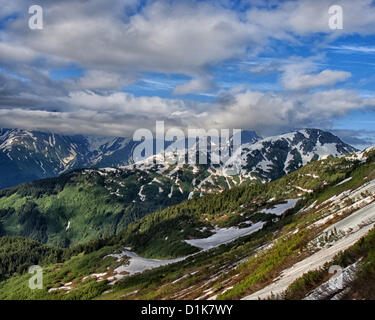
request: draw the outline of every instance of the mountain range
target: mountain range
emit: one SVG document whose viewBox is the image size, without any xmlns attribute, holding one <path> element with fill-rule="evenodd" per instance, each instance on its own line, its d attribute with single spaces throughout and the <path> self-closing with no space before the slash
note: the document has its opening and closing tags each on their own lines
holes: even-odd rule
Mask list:
<svg viewBox="0 0 375 320">
<path fill-rule="evenodd" d="M 374 273 L 375 229 L 375 148 L 335 158 L 329 157 L 311 162 L 271 182 L 257 180 L 222 191 L 180 202 L 130 221 L 114 234 L 83 239 L 77 244 L 79 237 L 110 226 L 115 208 L 121 210 L 121 197 L 114 195 L 110 199 L 104 192 L 103 179 L 110 178 L 109 169 L 101 171 L 86 169 L 4 190 L 0 194 L 0 219 L 4 233 L 0 240 L 0 299 L 195 299 L 199 300 L 228 299 L 306 299 L 311 300 L 374 299 L 375 285 Z M 44 286 L 42 290 L 29 290 L 27 267 L 35 264 L 43 266 Z M 66 249 L 44 244 L 29 238 L 39 237 L 51 245 L 50 236 L 60 236 L 64 233 L 73 240 Z M 83 220 L 79 218 L 83 211 L 70 220 L 76 204 L 87 210 Z M 59 229 L 57 216 L 65 222 L 63 231 Z M 24 232 L 23 237 L 14 237 L 11 233 Z M 147 172 L 135 169 L 143 177 L 147 177 Z M 136 195 L 142 205 L 143 193 Z M 332 268 L 342 271 L 333 276 Z M 335 279 L 341 275 L 343 280 L 337 284 Z"/>
<path fill-rule="evenodd" d="M 0 129 L 0 189 L 31 181 L 60 175 L 75 169 L 86 168 L 100 168 L 125 166 L 134 162 L 132 155 L 135 146 L 139 144 L 131 138 L 73 135 L 72 136 L 43 132 L 14 129 Z M 243 164 L 241 176 L 249 174 L 259 179 L 270 180 L 278 178 L 289 172 L 296 169 L 310 161 L 329 156 L 337 157 L 355 151 L 354 148 L 344 143 L 337 137 L 328 132 L 315 129 L 305 129 L 270 138 L 262 139 L 253 131 L 243 131 L 241 135 Z M 136 163 L 136 167 L 142 168 L 147 161 L 141 161 L 141 163 Z M 153 166 L 148 165 L 149 170 Z"/>
<path fill-rule="evenodd" d="M 49 177 L 53 177 L 68 171 L 79 168 L 96 166 L 98 167 L 115 166 L 127 164 L 133 147 L 133 142 L 129 139 L 124 138 L 91 136 L 87 137 L 79 135 L 72 136 L 43 132 L 14 129 L 0 129 L 0 188 L 12 186 L 21 183 Z"/>
<path fill-rule="evenodd" d="M 213 149 L 221 146 L 213 146 L 208 152 L 208 163 L 204 165 L 183 163 L 171 164 L 167 161 L 154 162 L 155 158 L 163 154 L 155 155 L 147 159 L 130 164 L 132 150 L 137 144 L 130 139 L 116 138 L 69 136 L 19 130 L 2 130 L 0 150 L 4 160 L 0 166 L 2 186 L 46 176 L 51 178 L 23 184 L 0 191 L 0 235 L 22 236 L 41 242 L 63 247 L 68 247 L 116 234 L 133 222 L 151 213 L 177 204 L 186 200 L 223 192 L 232 188 L 275 180 L 315 160 L 337 157 L 354 152 L 354 148 L 344 143 L 338 138 L 330 133 L 315 129 L 306 129 L 264 139 L 259 138 L 253 131 L 244 131 L 241 138 L 242 145 L 241 154 L 243 165 L 236 174 L 228 174 L 228 167 L 232 163 L 223 163 L 220 167 L 209 162 Z M 163 153 L 164 159 L 173 156 L 173 152 Z M 85 168 L 92 166 L 108 166 L 104 168 Z M 195 156 L 195 151 L 188 154 Z"/>
</svg>

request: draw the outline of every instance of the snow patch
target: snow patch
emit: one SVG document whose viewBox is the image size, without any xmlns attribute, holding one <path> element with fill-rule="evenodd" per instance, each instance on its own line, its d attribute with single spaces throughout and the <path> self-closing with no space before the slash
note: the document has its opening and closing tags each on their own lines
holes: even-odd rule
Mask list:
<svg viewBox="0 0 375 320">
<path fill-rule="evenodd" d="M 298 198 L 296 199 L 288 199 L 286 203 L 279 204 L 270 209 L 264 209 L 260 212 L 265 213 L 274 214 L 279 216 L 283 214 L 288 210 L 295 207 L 296 203 L 301 199 Z"/>
<path fill-rule="evenodd" d="M 187 240 L 183 240 L 187 243 L 191 245 L 202 249 L 205 251 L 213 248 L 233 241 L 239 238 L 244 236 L 249 235 L 261 229 L 265 223 L 263 222 L 258 222 L 247 228 L 239 228 L 235 227 L 225 228 L 218 228 L 215 230 L 215 234 L 207 238 Z"/>
<path fill-rule="evenodd" d="M 343 184 L 353 179 L 351 178 L 353 177 L 350 177 L 342 181 L 335 185 L 336 186 L 342 185 Z"/>
</svg>

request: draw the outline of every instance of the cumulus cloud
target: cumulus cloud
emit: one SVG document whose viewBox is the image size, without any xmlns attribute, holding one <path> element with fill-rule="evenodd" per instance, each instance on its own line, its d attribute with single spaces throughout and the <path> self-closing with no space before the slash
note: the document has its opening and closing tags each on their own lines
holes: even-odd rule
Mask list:
<svg viewBox="0 0 375 320">
<path fill-rule="evenodd" d="M 225 103 L 219 104 L 212 108 L 205 117 L 190 119 L 186 122 L 197 122 L 204 126 L 218 128 L 222 127 L 229 128 L 240 128 L 253 129 L 263 135 L 277 134 L 281 131 L 289 130 L 294 128 L 309 127 L 330 128 L 332 124 L 332 119 L 338 117 L 346 115 L 352 110 L 365 109 L 374 109 L 375 102 L 370 99 L 363 99 L 356 93 L 352 91 L 342 90 L 330 90 L 311 93 L 306 92 L 291 94 L 267 92 L 260 92 L 248 90 L 234 95 L 229 98 L 225 99 Z"/>
<path fill-rule="evenodd" d="M 131 16 L 122 15 L 118 13 L 124 11 L 119 8 L 122 1 L 113 0 L 103 6 L 103 1 L 91 0 L 83 3 L 75 1 L 55 1 L 45 4 L 45 27 L 43 31 L 38 33 L 25 28 L 25 21 L 17 20 L 12 23 L 8 31 L 15 43 L 21 43 L 43 55 L 51 55 L 88 67 L 95 68 L 99 66 L 107 71 L 115 72 L 138 72 L 147 71 L 173 73 L 179 73 L 195 76 L 204 71 L 208 65 L 245 54 L 247 47 L 260 42 L 261 36 L 257 36 L 256 29 L 241 21 L 235 13 L 229 10 L 203 3 L 191 3 L 186 1 L 166 2 L 151 2 L 143 8 L 141 12 Z"/>
<path fill-rule="evenodd" d="M 252 59 L 268 48 L 271 41 L 280 40 L 295 43 L 318 32 L 326 34 L 328 38 L 348 34 L 367 34 L 375 29 L 375 9 L 369 0 L 339 0 L 334 3 L 344 6 L 344 30 L 334 33 L 328 27 L 328 4 L 326 0 L 308 1 L 286 1 L 266 6 L 256 0 L 251 7 L 239 12 L 231 10 L 230 6 L 199 1 L 146 1 L 142 7 L 137 0 L 94 0 L 80 1 L 40 0 L 45 16 L 45 26 L 43 31 L 32 31 L 27 28 L 27 11 L 29 0 L 10 1 L 0 0 L 1 18 L 17 13 L 19 18 L 10 19 L 0 31 L 0 67 L 5 68 L 0 73 L 0 126 L 50 130 L 72 133 L 97 133 L 128 136 L 139 127 L 153 128 L 156 120 L 166 120 L 170 126 L 189 126 L 257 129 L 262 134 L 272 134 L 282 130 L 306 126 L 329 127 L 333 117 L 342 116 L 355 109 L 374 108 L 374 101 L 362 98 L 354 92 L 327 88 L 349 78 L 351 73 L 330 69 L 322 70 L 307 61 L 254 66 L 249 71 L 263 74 L 278 72 L 285 92 L 261 92 L 249 90 L 238 92 L 226 92 L 213 104 L 155 97 L 138 97 L 122 91 L 123 87 L 141 78 L 144 72 L 184 75 L 191 79 L 173 89 L 176 95 L 213 90 L 215 86 L 211 72 L 214 66 L 228 60 L 241 58 Z M 48 73 L 52 68 L 76 65 L 84 70 L 83 78 L 52 81 Z M 323 91 L 311 93 L 316 87 Z"/>
<path fill-rule="evenodd" d="M 167 127 L 176 127 L 185 128 L 189 127 L 218 128 L 235 128 L 252 129 L 264 136 L 299 127 L 310 127 L 331 128 L 331 119 L 346 115 L 353 110 L 375 108 L 375 100 L 361 98 L 356 92 L 344 90 L 330 90 L 311 93 L 307 92 L 300 92 L 292 94 L 253 91 L 248 90 L 234 94 L 230 94 L 214 103 L 205 103 L 155 97 L 136 97 L 127 93 L 100 94 L 89 91 L 79 91 L 72 93 L 67 97 L 59 99 L 62 108 L 58 111 L 48 110 L 35 110 L 35 108 L 0 108 L 0 126 L 25 127 L 43 130 L 50 129 L 72 133 L 98 133 L 123 136 L 131 136 L 137 128 L 148 128 L 153 129 L 157 120 L 164 120 Z"/>
<path fill-rule="evenodd" d="M 26 62 L 30 62 L 38 57 L 37 53 L 35 51 L 23 46 L 19 45 L 15 45 L 7 43 L 4 43 L 0 42 L 0 56 L 5 58 L 7 63 L 11 62 L 15 62 L 19 63 L 21 62 L 25 63 Z"/>
<path fill-rule="evenodd" d="M 44 10 L 45 28 L 41 33 L 27 29 L 25 11 L 29 4 L 26 0 L 17 1 L 17 4 L 2 0 L 1 5 L 8 13 L 17 12 L 22 18 L 8 22 L 6 34 L 2 31 L 1 36 L 5 42 L 0 49 L 6 59 L 24 56 L 32 59 L 36 53 L 41 57 L 59 59 L 63 62 L 72 62 L 88 68 L 99 69 L 106 72 L 117 73 L 157 72 L 188 75 L 195 79 L 185 85 L 176 88 L 176 92 L 186 93 L 190 90 L 194 91 L 201 87 L 205 89 L 209 87 L 208 82 L 199 75 L 209 72 L 207 67 L 222 61 L 260 52 L 265 48 L 270 39 L 294 41 L 300 36 L 321 32 L 333 36 L 328 26 L 328 5 L 326 0 L 309 1 L 305 0 L 281 2 L 270 7 L 258 6 L 256 2 L 242 14 L 229 9 L 228 6 L 198 1 L 147 1 L 140 11 L 136 0 L 110 0 L 104 2 L 100 0 L 78 1 L 39 1 Z M 348 0 L 340 0 L 334 4 L 342 5 L 345 13 L 344 30 L 339 34 L 367 33 L 375 28 L 375 9 L 369 0 L 352 1 Z"/>
<path fill-rule="evenodd" d="M 332 86 L 339 82 L 345 81 L 352 76 L 350 72 L 331 70 L 327 69 L 315 74 L 309 74 L 305 73 L 301 70 L 289 66 L 285 72 L 282 77 L 282 83 L 285 89 L 290 90 L 307 90 L 312 89 L 317 87 L 328 86 Z"/>
<path fill-rule="evenodd" d="M 88 70 L 85 75 L 76 82 L 77 87 L 85 90 L 102 89 L 115 89 L 120 90 L 126 85 L 132 83 L 136 79 L 136 75 L 128 74 L 127 76 L 115 73 L 107 72 L 99 70 Z"/>
<path fill-rule="evenodd" d="M 211 78 L 205 77 L 200 77 L 202 78 L 192 79 L 191 81 L 178 86 L 174 89 L 173 93 L 178 95 L 197 92 L 201 92 L 210 91 L 214 89 L 215 85 Z"/>
<path fill-rule="evenodd" d="M 340 82 L 343 82 L 347 80 L 351 77 L 351 73 L 345 71 L 326 69 L 320 70 L 321 68 L 320 63 L 317 61 L 322 57 L 318 56 L 314 56 L 305 59 L 297 57 L 293 57 L 288 59 L 280 59 L 277 61 L 273 61 L 269 63 L 262 63 L 254 65 L 249 68 L 249 71 L 255 74 L 262 75 L 277 73 L 280 75 L 280 82 L 283 88 L 287 90 L 299 91 L 300 90 L 308 90 L 320 87 L 330 87 Z"/>
<path fill-rule="evenodd" d="M 344 13 L 343 22 L 343 30 L 338 31 L 337 35 L 361 33 L 362 34 L 372 34 L 375 23 L 374 17 L 375 9 L 371 0 L 361 0 L 357 1 L 345 0 L 338 0 L 331 3 L 324 0 L 317 0 L 313 1 L 305 0 L 287 1 L 278 3 L 271 9 L 268 7 L 251 9 L 247 13 L 247 17 L 249 21 L 253 21 L 265 30 L 272 30 L 276 37 L 288 39 L 290 33 L 297 35 L 306 35 L 319 32 L 324 33 L 331 33 L 328 23 L 330 16 L 327 9 L 332 5 L 338 5 L 342 7 Z"/>
</svg>

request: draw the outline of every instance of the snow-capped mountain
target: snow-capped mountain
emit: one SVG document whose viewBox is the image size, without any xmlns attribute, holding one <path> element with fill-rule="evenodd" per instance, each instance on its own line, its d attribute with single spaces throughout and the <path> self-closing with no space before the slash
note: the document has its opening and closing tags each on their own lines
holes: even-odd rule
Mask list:
<svg viewBox="0 0 375 320">
<path fill-rule="evenodd" d="M 12 129 L 0 129 L 0 188 L 11 186 L 24 182 L 49 177 L 53 177 L 73 169 L 96 166 L 100 167 L 124 165 L 128 163 L 133 145 L 133 143 L 130 139 L 114 137 L 87 137 L 79 135 L 70 136 L 52 133 Z"/>
<path fill-rule="evenodd" d="M 221 162 L 220 165 L 211 164 L 210 161 L 213 157 L 214 153 L 208 152 L 208 176 L 204 181 L 199 184 L 199 190 L 206 185 L 208 186 L 217 185 L 216 180 L 225 178 L 228 186 L 241 184 L 243 181 L 254 180 L 269 181 L 277 179 L 303 166 L 309 162 L 330 157 L 340 157 L 346 154 L 354 153 L 356 149 L 340 140 L 338 137 L 330 133 L 317 129 L 304 129 L 276 136 L 258 140 L 258 136 L 252 136 L 248 133 L 242 134 L 242 142 L 241 157 L 236 157 L 225 162 Z M 146 160 L 137 162 L 132 166 L 138 169 L 160 173 L 171 170 L 171 165 L 168 164 L 170 158 L 175 155 L 171 152 L 165 154 L 152 157 Z M 179 155 L 180 158 L 176 167 L 173 173 L 182 168 L 192 172 L 197 172 L 199 169 L 197 165 L 186 165 L 184 161 L 185 157 L 189 159 L 196 154 L 190 150 L 185 150 L 186 155 Z M 212 151 L 221 147 L 215 145 L 210 149 Z M 157 158 L 162 156 L 166 161 L 161 161 Z M 237 166 L 236 170 L 232 169 Z M 217 150 L 214 154 L 218 154 Z"/>
<path fill-rule="evenodd" d="M 8 187 L 21 183 L 48 177 L 53 177 L 74 169 L 95 167 L 99 168 L 129 166 L 133 162 L 132 155 L 133 148 L 140 142 L 135 142 L 130 138 L 75 135 L 71 136 L 52 133 L 14 129 L 0 129 L 0 188 Z M 315 129 L 305 129 L 278 136 L 262 139 L 253 131 L 243 131 L 241 135 L 242 151 L 241 155 L 242 160 L 240 173 L 233 176 L 228 175 L 228 168 L 233 165 L 225 163 L 220 166 L 210 164 L 214 155 L 213 150 L 223 146 L 211 146 L 211 151 L 208 151 L 208 165 L 206 165 L 207 175 L 206 180 L 197 184 L 195 192 L 199 192 L 203 189 L 214 191 L 218 185 L 222 186 L 217 190 L 223 190 L 223 181 L 226 180 L 225 185 L 230 188 L 250 179 L 271 180 L 278 178 L 300 167 L 310 161 L 330 156 L 336 157 L 355 152 L 354 148 L 344 143 L 337 137 L 330 133 Z M 193 175 L 200 170 L 202 166 L 178 164 L 177 166 L 166 163 L 160 164 L 153 163 L 153 159 L 147 159 L 131 165 L 141 170 L 161 173 L 166 170 L 171 176 L 183 167 Z M 231 137 L 228 143 L 232 143 L 234 137 Z M 191 151 L 190 155 L 196 154 Z"/>
<path fill-rule="evenodd" d="M 340 157 L 346 154 L 354 153 L 356 149 L 340 140 L 338 137 L 328 132 L 317 129 L 305 129 L 263 139 L 255 143 L 244 145 L 242 149 L 242 157 L 244 165 L 242 168 L 246 173 L 250 173 L 262 179 L 271 180 L 279 178 L 285 174 L 295 170 L 311 161 L 322 159 L 329 157 Z"/>
<path fill-rule="evenodd" d="M 49 177 L 53 177 L 74 169 L 95 167 L 99 168 L 124 166 L 132 162 L 132 152 L 134 148 L 139 142 L 135 142 L 130 138 L 76 135 L 72 136 L 46 132 L 32 131 L 16 129 L 0 129 L 0 188 L 12 186 L 25 182 Z M 252 143 L 258 140 L 259 137 L 252 131 L 244 131 L 242 134 L 242 143 Z"/>
</svg>

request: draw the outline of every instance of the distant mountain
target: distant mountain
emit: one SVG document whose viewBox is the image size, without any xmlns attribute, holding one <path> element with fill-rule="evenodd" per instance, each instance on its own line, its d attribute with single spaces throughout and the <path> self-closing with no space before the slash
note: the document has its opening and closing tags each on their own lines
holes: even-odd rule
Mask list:
<svg viewBox="0 0 375 320">
<path fill-rule="evenodd" d="M 281 135 L 258 140 L 258 136 L 254 135 L 250 132 L 242 132 L 242 138 L 241 163 L 230 160 L 219 165 L 212 164 L 211 155 L 208 151 L 208 171 L 210 174 L 206 180 L 212 185 L 212 178 L 223 177 L 226 179 L 233 178 L 227 172 L 238 172 L 233 176 L 238 176 L 239 181 L 250 179 L 262 181 L 269 181 L 277 179 L 305 165 L 309 162 L 330 157 L 340 157 L 357 151 L 353 146 L 346 144 L 333 134 L 317 129 L 304 129 Z M 141 170 L 161 172 L 170 168 L 168 162 L 161 164 L 154 163 L 152 158 L 145 161 L 140 161 L 135 163 L 134 167 Z M 174 155 L 170 153 L 163 155 L 167 159 Z M 190 166 L 190 171 L 197 171 L 196 166 Z M 189 154 L 189 157 L 195 153 L 185 151 Z M 230 170 L 237 166 L 237 171 Z"/>
<path fill-rule="evenodd" d="M 242 157 L 245 164 L 243 170 L 261 179 L 269 180 L 274 180 L 303 166 L 309 162 L 330 157 L 338 157 L 358 151 L 355 148 L 343 142 L 336 136 L 328 132 L 317 129 L 304 129 L 277 136 L 265 138 L 255 143 L 248 144 L 243 146 Z"/>
<path fill-rule="evenodd" d="M 133 162 L 132 155 L 133 149 L 138 143 L 129 138 L 75 135 L 71 136 L 52 133 L 14 129 L 0 129 L 0 188 L 10 187 L 21 183 L 56 176 L 74 169 L 95 167 L 99 168 L 127 166 Z M 354 152 L 354 148 L 344 143 L 337 137 L 330 133 L 315 129 L 306 129 L 270 138 L 262 139 L 253 131 L 242 131 L 241 136 L 243 162 L 239 176 L 263 180 L 272 180 L 296 169 L 310 161 L 329 156 L 335 157 Z M 211 170 L 209 175 L 227 176 L 228 164 L 222 163 L 222 170 L 214 165 L 210 167 L 211 154 L 209 150 L 208 159 L 208 164 Z M 148 160 L 135 163 L 135 167 L 146 171 L 163 169 L 158 167 Z M 197 170 L 196 166 L 190 166 L 191 171 Z"/>
<path fill-rule="evenodd" d="M 34 173 L 34 178 L 42 171 L 44 175 L 56 175 L 65 172 L 62 176 L 20 185 L 0 192 L 0 234 L 28 237 L 41 242 L 63 246 L 67 246 L 114 234 L 132 222 L 146 215 L 193 198 L 199 198 L 208 194 L 217 194 L 236 187 L 252 184 L 261 184 L 270 180 L 274 180 L 314 160 L 340 156 L 354 151 L 354 149 L 329 133 L 314 129 L 307 129 L 257 141 L 257 135 L 248 133 L 244 135 L 248 142 L 243 145 L 241 156 L 244 161 L 244 167 L 235 175 L 228 175 L 231 164 L 226 163 L 219 167 L 208 161 L 207 165 L 186 164 L 182 163 L 154 162 L 161 154 L 151 157 L 146 160 L 114 168 L 82 169 L 66 172 L 78 167 L 111 163 L 117 165 L 129 161 L 134 142 L 125 139 L 75 136 L 69 137 L 59 135 L 15 130 L 3 131 L 2 137 L 7 137 L 1 145 L 3 156 L 7 161 L 2 163 L 1 170 L 10 177 L 17 177 L 17 172 L 21 175 Z M 167 159 L 172 156 L 173 152 L 164 154 Z M 208 153 L 208 158 L 212 157 L 212 153 Z"/>
<path fill-rule="evenodd" d="M 134 143 L 131 139 L 114 137 L 101 137 L 74 135 L 76 136 L 69 136 L 51 133 L 13 129 L 0 129 L 0 188 L 12 186 L 21 183 L 44 178 L 57 176 L 70 170 L 87 167 L 103 167 L 124 165 L 128 163 Z"/>
<path fill-rule="evenodd" d="M 130 138 L 95 136 L 72 135 L 73 136 L 44 132 L 15 129 L 0 129 L 0 189 L 31 181 L 50 177 L 54 177 L 71 170 L 82 168 L 88 168 L 95 167 L 99 168 L 124 166 L 132 162 L 132 154 L 133 148 L 140 142 L 135 142 Z M 252 143 L 258 140 L 259 137 L 252 131 L 243 131 L 241 138 L 243 143 Z"/>
</svg>

